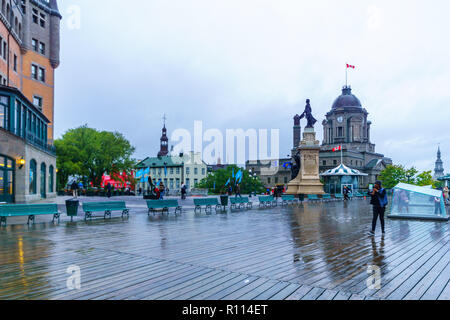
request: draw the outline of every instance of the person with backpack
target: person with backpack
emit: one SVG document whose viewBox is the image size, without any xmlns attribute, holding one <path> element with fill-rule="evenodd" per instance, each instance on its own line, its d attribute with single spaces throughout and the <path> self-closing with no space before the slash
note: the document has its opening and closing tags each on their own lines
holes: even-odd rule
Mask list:
<svg viewBox="0 0 450 320">
<path fill-rule="evenodd" d="M 387 192 L 382 186 L 382 182 L 377 180 L 371 193 L 371 200 L 370 204 L 373 206 L 373 213 L 372 230 L 368 233 L 372 236 L 376 235 L 375 234 L 376 226 L 378 218 L 380 219 L 382 231 L 382 234 L 385 235 L 385 221 L 384 219 L 386 208 L 388 204 Z"/>
</svg>

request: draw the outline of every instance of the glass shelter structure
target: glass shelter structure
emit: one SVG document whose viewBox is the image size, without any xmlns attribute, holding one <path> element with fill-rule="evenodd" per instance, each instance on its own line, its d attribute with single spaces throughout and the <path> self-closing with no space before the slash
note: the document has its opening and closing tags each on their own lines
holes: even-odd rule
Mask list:
<svg viewBox="0 0 450 320">
<path fill-rule="evenodd" d="M 363 173 L 358 170 L 354 169 L 348 167 L 342 164 L 341 165 L 333 169 L 326 171 L 320 175 L 324 181 L 324 188 L 326 193 L 333 194 L 343 194 L 344 187 L 348 187 L 352 193 L 359 191 L 361 184 L 361 178 L 369 175 Z"/>
<path fill-rule="evenodd" d="M 432 189 L 431 187 L 422 187 L 403 183 L 399 183 L 393 190 L 392 197 L 390 204 L 390 211 L 389 218 L 408 219 L 418 219 L 444 221 L 448 221 L 449 217 L 447 214 L 442 191 Z"/>
</svg>

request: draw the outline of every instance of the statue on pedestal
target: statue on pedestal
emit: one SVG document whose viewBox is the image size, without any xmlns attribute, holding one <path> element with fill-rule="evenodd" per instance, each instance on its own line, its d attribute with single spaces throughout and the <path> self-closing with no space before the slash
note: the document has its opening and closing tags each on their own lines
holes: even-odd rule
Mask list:
<svg viewBox="0 0 450 320">
<path fill-rule="evenodd" d="M 300 119 L 302 119 L 306 117 L 307 121 L 307 125 L 306 128 L 314 128 L 315 123 L 317 123 L 317 121 L 312 115 L 312 109 L 310 105 L 310 101 L 308 98 L 306 101 L 306 105 L 304 113 L 300 116 Z"/>
<path fill-rule="evenodd" d="M 308 123 L 303 134 L 303 137 L 293 158 L 292 171 L 292 180 L 288 185 L 288 189 L 286 194 L 295 195 L 320 195 L 324 194 L 323 185 L 320 180 L 319 171 L 319 162 L 320 142 L 316 140 L 316 134 L 314 130 L 314 126 L 317 121 L 312 114 L 312 109 L 310 105 L 310 101 L 309 98 L 306 102 L 306 107 L 300 119 L 306 118 Z"/>
</svg>

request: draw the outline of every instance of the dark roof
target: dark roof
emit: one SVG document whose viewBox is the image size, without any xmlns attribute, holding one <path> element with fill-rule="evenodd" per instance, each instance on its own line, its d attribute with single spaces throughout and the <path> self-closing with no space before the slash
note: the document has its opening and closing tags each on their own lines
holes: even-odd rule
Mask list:
<svg viewBox="0 0 450 320">
<path fill-rule="evenodd" d="M 342 95 L 337 98 L 333 104 L 332 109 L 342 108 L 349 107 L 353 107 L 362 108 L 361 102 L 360 101 L 356 96 L 351 93 L 351 87 L 344 87 L 342 90 Z"/>
<path fill-rule="evenodd" d="M 137 165 L 138 168 L 157 167 L 181 167 L 182 163 L 181 158 L 177 157 L 167 156 L 164 156 L 160 157 L 155 157 L 147 158 L 141 162 Z"/>
<path fill-rule="evenodd" d="M 43 114 L 43 112 L 38 109 L 20 90 L 14 87 L 7 86 L 3 85 L 0 85 L 0 90 L 8 92 L 17 95 L 21 100 L 27 104 L 28 108 L 32 109 L 34 112 L 38 114 L 40 118 L 48 123 L 52 122 Z"/>
<path fill-rule="evenodd" d="M 450 174 L 447 175 L 440 178 L 437 179 L 441 181 L 447 180 L 450 180 Z"/>
</svg>

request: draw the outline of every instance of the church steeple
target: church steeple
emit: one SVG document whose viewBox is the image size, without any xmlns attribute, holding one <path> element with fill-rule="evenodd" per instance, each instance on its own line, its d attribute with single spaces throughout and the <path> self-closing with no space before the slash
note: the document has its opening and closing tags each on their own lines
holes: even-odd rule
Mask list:
<svg viewBox="0 0 450 320">
<path fill-rule="evenodd" d="M 443 177 L 444 175 L 443 160 L 442 162 L 441 155 L 440 147 L 439 145 L 437 155 L 437 159 L 435 165 L 435 173 L 434 178 L 437 179 Z"/>
<path fill-rule="evenodd" d="M 165 114 L 163 118 L 164 122 L 164 123 L 162 131 L 162 135 L 160 139 L 160 150 L 158 153 L 158 157 L 160 157 L 167 156 L 169 152 L 168 149 L 168 141 L 166 125 L 166 117 Z"/>
</svg>

